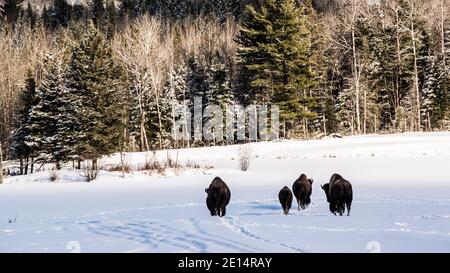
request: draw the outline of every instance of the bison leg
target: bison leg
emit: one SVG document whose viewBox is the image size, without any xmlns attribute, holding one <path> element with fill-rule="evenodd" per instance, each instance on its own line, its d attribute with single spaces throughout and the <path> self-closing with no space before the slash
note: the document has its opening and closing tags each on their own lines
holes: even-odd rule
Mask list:
<svg viewBox="0 0 450 273">
<path fill-rule="evenodd" d="M 301 209 L 301 205 L 299 200 L 298 202 L 298 209 L 300 212 Z"/>
<path fill-rule="evenodd" d="M 347 208 L 347 216 L 350 216 L 351 207 L 351 203 L 348 203 L 346 204 Z"/>
<path fill-rule="evenodd" d="M 219 217 L 224 217 L 226 213 L 226 207 L 223 207 L 221 210 L 221 216 Z"/>
<path fill-rule="evenodd" d="M 302 202 L 301 207 L 304 211 L 306 208 L 306 202 Z"/>
<path fill-rule="evenodd" d="M 331 202 L 329 205 L 329 208 L 330 212 L 334 214 L 335 216 L 336 214 L 336 209 L 335 204 L 334 206 Z"/>
<path fill-rule="evenodd" d="M 340 204 L 338 207 L 338 211 L 340 216 L 344 216 L 343 215 L 345 211 L 345 204 Z"/>
</svg>

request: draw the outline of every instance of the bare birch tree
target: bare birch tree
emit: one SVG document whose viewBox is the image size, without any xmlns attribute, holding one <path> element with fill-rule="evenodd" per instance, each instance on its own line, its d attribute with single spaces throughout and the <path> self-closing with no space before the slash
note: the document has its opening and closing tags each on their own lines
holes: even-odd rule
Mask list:
<svg viewBox="0 0 450 273">
<path fill-rule="evenodd" d="M 128 26 L 112 40 L 113 48 L 118 57 L 125 63 L 128 71 L 131 75 L 131 83 L 136 93 L 137 98 L 140 115 L 139 123 L 140 125 L 140 145 L 142 150 L 150 151 L 150 146 L 146 126 L 147 119 L 146 112 L 150 100 L 154 100 L 156 104 L 160 129 L 162 129 L 161 122 L 160 104 L 159 99 L 161 86 L 163 78 L 163 70 L 164 60 L 161 60 L 162 41 L 161 24 L 158 20 L 147 16 L 143 16 L 135 22 Z M 159 146 L 162 147 L 161 133 L 160 131 Z"/>
</svg>

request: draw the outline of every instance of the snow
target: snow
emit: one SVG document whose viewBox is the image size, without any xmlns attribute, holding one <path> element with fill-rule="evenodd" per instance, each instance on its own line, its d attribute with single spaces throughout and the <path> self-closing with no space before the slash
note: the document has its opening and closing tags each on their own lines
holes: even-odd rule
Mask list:
<svg viewBox="0 0 450 273">
<path fill-rule="evenodd" d="M 305 141 L 291 141 L 251 144 L 252 159 L 249 169 L 246 173 L 239 170 L 239 145 L 220 147 L 196 148 L 157 152 L 154 157 L 164 161 L 169 155 L 183 164 L 190 161 L 201 166 L 197 169 L 168 170 L 164 175 L 135 171 L 122 177 L 121 173 L 103 171 L 95 182 L 85 183 L 80 172 L 72 170 L 68 167 L 60 172 L 58 182 L 49 182 L 49 172 L 45 171 L 25 176 L 8 177 L 0 189 L 0 252 L 257 252 L 450 252 L 450 132 L 388 135 L 376 135 Z M 351 217 L 331 215 L 320 184 L 325 184 L 336 171 L 353 183 L 354 196 Z M 302 172 L 314 179 L 311 207 L 299 212 L 294 204 L 288 216 L 283 215 L 277 198 L 278 192 L 285 184 L 289 187 Z M 211 217 L 206 207 L 204 190 L 215 176 L 220 176 L 230 187 L 232 195 L 225 218 Z M 153 158 L 153 153 L 131 153 L 126 155 L 126 162 L 135 168 Z M 120 154 L 100 160 L 103 166 L 117 166 L 120 162 Z"/>
</svg>

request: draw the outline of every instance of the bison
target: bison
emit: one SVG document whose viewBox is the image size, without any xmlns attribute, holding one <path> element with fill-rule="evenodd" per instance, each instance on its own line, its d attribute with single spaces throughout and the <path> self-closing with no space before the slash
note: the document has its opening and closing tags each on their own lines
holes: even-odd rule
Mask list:
<svg viewBox="0 0 450 273">
<path fill-rule="evenodd" d="M 284 188 L 280 190 L 278 197 L 283 209 L 284 214 L 287 215 L 292 205 L 293 196 L 291 191 L 286 185 Z"/>
<path fill-rule="evenodd" d="M 226 212 L 226 207 L 229 203 L 231 196 L 231 192 L 229 188 L 221 178 L 217 177 L 210 183 L 209 188 L 204 189 L 207 194 L 206 203 L 209 210 L 210 210 L 211 216 L 217 216 L 221 217 L 225 216 Z"/>
<path fill-rule="evenodd" d="M 298 210 L 302 209 L 306 209 L 306 207 L 310 204 L 311 200 L 312 188 L 313 180 L 308 178 L 305 174 L 302 174 L 294 183 L 292 187 L 293 192 L 297 200 L 298 206 Z"/>
<path fill-rule="evenodd" d="M 329 181 L 330 182 L 320 187 L 325 191 L 330 210 L 335 216 L 337 212 L 341 217 L 345 211 L 345 205 L 347 208 L 347 216 L 350 216 L 351 205 L 353 198 L 353 192 L 351 183 L 343 178 L 340 174 L 333 174 Z"/>
</svg>

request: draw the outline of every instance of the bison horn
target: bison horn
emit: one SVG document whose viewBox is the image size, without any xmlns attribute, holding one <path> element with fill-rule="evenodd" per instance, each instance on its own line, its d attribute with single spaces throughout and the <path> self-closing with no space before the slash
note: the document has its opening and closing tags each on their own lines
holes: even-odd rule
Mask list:
<svg viewBox="0 0 450 273">
<path fill-rule="evenodd" d="M 205 192 L 208 193 L 209 189 L 210 188 L 205 188 Z"/>
<path fill-rule="evenodd" d="M 320 185 L 322 189 L 324 189 L 323 185 L 322 184 Z"/>
</svg>

